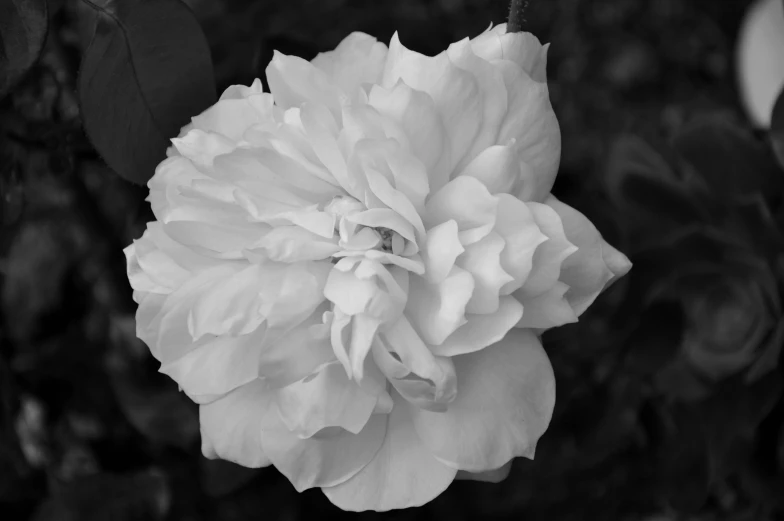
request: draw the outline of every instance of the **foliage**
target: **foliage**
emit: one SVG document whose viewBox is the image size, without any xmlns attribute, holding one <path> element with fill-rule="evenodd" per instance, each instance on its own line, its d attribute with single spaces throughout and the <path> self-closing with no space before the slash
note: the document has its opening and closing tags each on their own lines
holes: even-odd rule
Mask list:
<svg viewBox="0 0 784 521">
<path fill-rule="evenodd" d="M 0 2 L 0 373 L 0 510 L 6 519 L 60 520 L 65 519 L 309 519 L 325 515 L 370 519 L 709 519 L 766 520 L 784 514 L 784 402 L 782 395 L 784 244 L 784 96 L 777 103 L 769 134 L 751 133 L 740 116 L 729 73 L 734 31 L 747 0 L 618 0 L 528 2 L 523 28 L 552 43 L 549 58 L 550 93 L 563 132 L 563 158 L 554 194 L 588 215 L 609 241 L 631 256 L 635 267 L 574 324 L 544 334 L 559 386 L 555 416 L 532 461 L 518 460 L 502 484 L 456 481 L 445 494 L 423 508 L 397 513 L 351 515 L 336 511 L 318 490 L 299 494 L 272 468 L 254 470 L 201 457 L 197 409 L 159 369 L 135 334 L 134 313 L 122 250 L 152 218 L 143 185 L 165 154 L 166 141 L 227 86 L 260 77 L 274 49 L 311 59 L 357 29 L 387 41 L 396 29 L 415 50 L 432 54 L 507 17 L 507 3 L 478 0 L 381 0 L 371 3 L 348 0 L 187 0 L 188 8 L 178 0 L 10 0 Z"/>
</svg>

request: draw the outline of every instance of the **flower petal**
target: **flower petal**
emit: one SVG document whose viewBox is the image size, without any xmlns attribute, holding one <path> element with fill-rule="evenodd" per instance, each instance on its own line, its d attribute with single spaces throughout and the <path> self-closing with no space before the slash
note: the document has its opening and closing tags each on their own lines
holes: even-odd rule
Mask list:
<svg viewBox="0 0 784 521">
<path fill-rule="evenodd" d="M 435 191 L 441 188 L 449 179 L 451 172 L 451 143 L 448 138 L 444 124 L 433 100 L 427 93 L 413 89 L 400 80 L 389 91 L 376 84 L 370 91 L 369 103 L 380 113 L 398 123 L 407 135 L 414 154 L 425 166 L 429 175 L 431 191 Z"/>
<path fill-rule="evenodd" d="M 355 475 L 371 461 L 382 445 L 387 427 L 387 414 L 373 414 L 359 434 L 353 434 L 338 428 L 337 432 L 324 432 L 303 440 L 289 431 L 281 419 L 277 407 L 274 401 L 263 421 L 261 432 L 262 449 L 279 471 L 289 479 L 296 489 L 300 492 L 313 487 L 328 487 L 338 485 Z"/>
<path fill-rule="evenodd" d="M 526 330 L 512 329 L 503 340 L 480 351 L 454 358 L 460 387 L 457 397 L 445 413 L 435 413 L 409 406 L 416 430 L 423 442 L 438 459 L 453 468 L 473 472 L 482 472 L 498 468 L 515 456 L 533 457 L 536 443 L 549 424 L 555 400 L 555 383 L 551 365 L 537 337 Z"/>
<path fill-rule="evenodd" d="M 516 325 L 523 315 L 525 309 L 513 296 L 501 297 L 498 310 L 490 314 L 470 314 L 466 316 L 467 322 L 448 337 L 442 344 L 429 346 L 434 355 L 451 357 L 478 351 L 502 340 L 509 330 Z"/>
<path fill-rule="evenodd" d="M 559 167 L 561 148 L 561 136 L 557 119 L 550 102 L 547 84 L 534 81 L 518 66 L 506 60 L 495 62 L 502 72 L 509 96 L 507 113 L 498 136 L 498 144 L 513 145 L 521 162 L 532 169 L 536 182 L 536 187 L 531 193 L 530 200 L 543 201 L 551 190 Z"/>
<path fill-rule="evenodd" d="M 533 270 L 535 253 L 540 244 L 548 240 L 547 236 L 540 230 L 532 212 L 527 205 L 518 199 L 508 194 L 498 194 L 498 211 L 494 231 L 503 238 L 505 246 L 500 255 L 501 268 L 514 279 L 503 285 L 500 291 L 500 295 L 507 295 L 519 288 L 524 284 Z"/>
<path fill-rule="evenodd" d="M 479 240 L 492 230 L 495 224 L 497 205 L 497 198 L 491 195 L 485 186 L 477 179 L 465 176 L 455 178 L 437 192 L 430 197 L 426 204 L 425 224 L 429 228 L 450 220 L 457 221 L 462 245 L 466 245 Z"/>
<path fill-rule="evenodd" d="M 565 260 L 561 269 L 560 280 L 571 287 L 566 296 L 578 316 L 584 312 L 611 280 L 628 272 L 632 265 L 624 255 L 604 241 L 595 226 L 580 212 L 550 196 L 546 204 L 555 210 L 561 218 L 566 235 L 570 241 L 578 247 L 577 251 Z"/>
<path fill-rule="evenodd" d="M 547 236 L 547 240 L 538 246 L 534 253 L 532 269 L 519 292 L 518 298 L 527 298 L 541 294 L 549 290 L 559 278 L 563 261 L 577 250 L 577 246 L 573 245 L 567 238 L 561 218 L 556 211 L 547 205 L 531 202 L 528 206 L 540 231 Z"/>
<path fill-rule="evenodd" d="M 516 194 L 515 188 L 521 183 L 520 163 L 514 148 L 507 146 L 494 145 L 486 148 L 461 170 L 458 176 L 468 176 L 480 180 L 486 187 L 491 194 L 507 193 Z"/>
<path fill-rule="evenodd" d="M 343 39 L 333 51 L 320 53 L 310 62 L 325 73 L 350 99 L 356 99 L 363 83 L 379 84 L 386 60 L 387 48 L 385 44 L 377 41 L 374 37 L 361 32 L 353 32 Z"/>
<path fill-rule="evenodd" d="M 322 489 L 329 500 L 343 510 L 352 511 L 374 510 L 378 512 L 396 509 L 420 506 L 430 501 L 442 493 L 454 479 L 456 471 L 435 459 L 421 442 L 414 429 L 404 401 L 397 393 L 393 393 L 395 404 L 389 416 L 387 431 L 382 446 L 370 462 L 357 474 L 339 485 Z"/>
<path fill-rule="evenodd" d="M 413 89 L 423 91 L 431 96 L 440 115 L 450 143 L 451 159 L 447 171 L 451 172 L 471 148 L 479 132 L 483 119 L 483 107 L 480 87 L 475 76 L 453 64 L 445 51 L 435 57 L 428 57 L 407 49 L 400 42 L 396 32 L 391 39 L 382 84 L 385 88 L 391 88 L 401 79 Z"/>
<path fill-rule="evenodd" d="M 422 339 L 431 346 L 440 344 L 459 327 L 466 323 L 465 308 L 474 290 L 474 281 L 471 274 L 459 267 L 455 266 L 444 280 L 437 284 L 430 284 L 424 279 L 415 277 L 409 287 L 409 297 L 405 313 Z"/>
<path fill-rule="evenodd" d="M 275 396 L 281 419 L 289 431 L 301 438 L 310 438 L 323 428 L 330 427 L 340 427 L 354 434 L 358 434 L 363 428 L 372 414 L 377 401 L 376 397 L 365 392 L 359 385 L 348 379 L 346 373 L 340 363 L 336 360 L 324 365 L 303 379 L 279 390 Z"/>
<path fill-rule="evenodd" d="M 443 282 L 451 271 L 458 256 L 465 251 L 459 240 L 458 231 L 458 226 L 455 220 L 451 219 L 434 227 L 427 231 L 427 247 L 423 255 L 426 269 L 425 276 L 430 283 L 437 284 Z"/>
<path fill-rule="evenodd" d="M 270 405 L 271 393 L 265 389 L 261 382 L 257 381 L 240 387 L 224 397 L 205 405 L 199 406 L 199 414 L 202 439 L 202 453 L 209 458 L 218 457 L 246 467 L 256 468 L 268 466 L 270 462 L 262 447 L 261 438 L 261 422 Z"/>
<path fill-rule="evenodd" d="M 457 260 L 457 265 L 470 273 L 474 280 L 474 290 L 466 306 L 466 312 L 486 314 L 495 312 L 499 306 L 499 296 L 501 288 L 507 284 L 514 281 L 513 277 L 506 272 L 501 265 L 501 253 L 506 245 L 502 237 L 493 231 L 480 240 L 466 247 L 465 251 Z"/>
<path fill-rule="evenodd" d="M 536 36 L 527 32 L 520 32 L 506 33 L 507 23 L 497 25 L 471 40 L 472 49 L 476 55 L 488 61 L 501 60 L 507 60 L 515 63 L 537 82 L 546 82 L 546 67 L 548 44 L 542 45 Z"/>
<path fill-rule="evenodd" d="M 340 119 L 340 105 L 349 101 L 349 97 L 340 90 L 325 72 L 302 58 L 284 55 L 274 50 L 273 58 L 265 71 L 271 92 L 276 104 L 283 108 L 297 107 L 307 102 L 314 102 L 327 106 L 339 122 Z"/>
<path fill-rule="evenodd" d="M 522 297 L 521 300 L 524 310 L 522 317 L 517 324 L 517 327 L 526 328 L 546 329 L 578 321 L 577 316 L 568 301 L 564 296 L 570 287 L 562 282 L 556 282 L 554 286 L 543 293 L 530 298 Z"/>
</svg>

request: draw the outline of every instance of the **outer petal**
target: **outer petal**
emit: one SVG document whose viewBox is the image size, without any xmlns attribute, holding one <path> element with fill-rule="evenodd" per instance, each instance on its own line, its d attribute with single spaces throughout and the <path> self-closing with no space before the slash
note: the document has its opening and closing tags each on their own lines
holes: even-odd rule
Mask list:
<svg viewBox="0 0 784 521">
<path fill-rule="evenodd" d="M 254 468 L 268 466 L 270 462 L 261 446 L 261 422 L 267 411 L 270 403 L 271 393 L 265 390 L 262 382 L 256 381 L 243 386 L 229 394 L 209 404 L 200 406 L 199 411 L 202 439 L 202 452 L 208 458 L 218 457 L 248 467 Z"/>
<path fill-rule="evenodd" d="M 238 337 L 232 336 L 221 336 L 191 351 L 180 359 L 161 365 L 160 372 L 166 374 L 179 384 L 182 390 L 192 397 L 208 395 L 222 395 L 259 377 L 259 361 L 266 329 L 263 325 L 255 331 Z"/>
<path fill-rule="evenodd" d="M 498 469 L 478 473 L 474 473 L 462 471 L 459 471 L 455 479 L 458 480 L 465 480 L 485 482 L 498 483 L 506 479 L 511 471 L 513 460 L 510 461 Z"/>
<path fill-rule="evenodd" d="M 289 431 L 281 419 L 276 405 L 273 405 L 264 419 L 261 432 L 262 448 L 279 471 L 287 477 L 299 492 L 314 487 L 326 487 L 338 485 L 355 475 L 375 456 L 383 442 L 387 426 L 387 414 L 374 414 L 359 434 L 352 434 L 341 429 L 334 432 L 324 432 L 307 439 L 301 439 Z"/>
<path fill-rule="evenodd" d="M 454 468 L 471 472 L 481 472 L 498 468 L 516 456 L 533 457 L 536 443 L 549 424 L 555 401 L 555 383 L 551 365 L 537 337 L 526 330 L 514 329 L 501 341 L 480 351 L 454 358 L 460 387 L 457 397 L 445 413 L 435 413 L 410 407 L 416 430 L 423 442 L 438 459 Z"/>
<path fill-rule="evenodd" d="M 445 52 L 435 57 L 428 57 L 407 49 L 400 42 L 396 32 L 392 38 L 383 77 L 382 84 L 385 88 L 391 88 L 401 79 L 412 88 L 426 92 L 433 98 L 449 138 L 452 155 L 448 171 L 452 171 L 463 158 L 472 146 L 480 130 L 483 119 L 483 106 L 480 87 L 475 77 L 470 73 L 453 64 Z"/>
<path fill-rule="evenodd" d="M 350 98 L 355 99 L 359 93 L 362 83 L 379 84 L 386 60 L 387 46 L 371 36 L 360 32 L 354 32 L 344 38 L 334 50 L 318 54 L 311 62 L 314 66 L 324 71 L 331 80 Z"/>
<path fill-rule="evenodd" d="M 438 461 L 421 442 L 416 433 L 406 403 L 398 393 L 392 393 L 395 404 L 390 414 L 386 436 L 380 449 L 370 462 L 358 473 L 348 480 L 336 486 L 322 488 L 323 492 L 331 502 L 344 510 L 353 511 L 363 511 L 368 510 L 381 511 L 420 506 L 430 501 L 442 493 L 454 479 L 457 471 Z"/>
<path fill-rule="evenodd" d="M 524 310 L 523 315 L 516 327 L 543 329 L 559 326 L 564 324 L 577 322 L 577 315 L 565 297 L 565 293 L 569 290 L 569 286 L 561 282 L 556 282 L 551 289 L 539 295 L 528 298 L 521 298 Z"/>
<path fill-rule="evenodd" d="M 430 190 L 435 191 L 441 188 L 448 180 L 451 173 L 451 142 L 448 138 L 445 127 L 434 101 L 427 93 L 413 89 L 400 80 L 389 90 L 374 84 L 369 96 L 369 104 L 382 114 L 398 123 L 408 137 L 414 154 L 421 160 L 430 176 Z"/>
<path fill-rule="evenodd" d="M 517 324 L 523 316 L 524 308 L 513 296 L 501 297 L 498 310 L 494 313 L 481 315 L 473 314 L 467 315 L 467 322 L 459 328 L 440 345 L 431 345 L 430 349 L 434 355 L 449 357 L 476 352 L 502 340 L 509 330 Z"/>
<path fill-rule="evenodd" d="M 427 227 L 432 227 L 450 220 L 455 220 L 458 226 L 461 243 L 465 245 L 478 241 L 492 230 L 495 224 L 498 201 L 496 197 L 492 196 L 484 185 L 475 178 L 465 176 L 455 178 L 437 192 L 430 197 L 426 204 L 426 214 L 424 220 Z"/>
<path fill-rule="evenodd" d="M 550 102 L 547 85 L 533 80 L 518 66 L 503 59 L 495 64 L 501 69 L 509 96 L 507 113 L 498 136 L 498 144 L 513 144 L 521 162 L 530 167 L 536 180 L 536 188 L 532 191 L 528 188 L 532 200 L 543 201 L 552 188 L 560 164 L 561 141 L 560 130 L 557 119 Z"/>
<path fill-rule="evenodd" d="M 423 340 L 432 345 L 439 345 L 451 334 L 466 322 L 465 315 L 465 308 L 474 290 L 474 280 L 470 273 L 458 267 L 453 267 L 448 276 L 438 284 L 430 284 L 425 280 L 415 276 L 409 288 L 409 297 L 406 310 L 406 315 L 412 323 Z"/>
<path fill-rule="evenodd" d="M 611 280 L 628 272 L 632 266 L 627 257 L 605 242 L 596 228 L 583 214 L 550 196 L 546 203 L 557 212 L 562 220 L 567 238 L 578 247 L 578 251 L 564 261 L 561 271 L 560 280 L 571 287 L 566 296 L 578 316 L 584 312 Z"/>
<path fill-rule="evenodd" d="M 547 236 L 547 240 L 538 246 L 534 253 L 532 269 L 518 294 L 521 299 L 538 295 L 550 290 L 559 277 L 563 261 L 577 250 L 577 246 L 573 245 L 567 238 L 561 218 L 555 210 L 546 205 L 538 203 L 527 203 L 539 229 Z"/>
<path fill-rule="evenodd" d="M 471 40 L 471 47 L 476 55 L 488 61 L 501 60 L 512 61 L 520 67 L 537 82 L 546 82 L 546 61 L 549 44 L 543 46 L 533 33 L 524 32 L 506 33 L 507 23 L 498 25 Z"/>
<path fill-rule="evenodd" d="M 322 429 L 329 427 L 340 427 L 354 434 L 358 434 L 363 428 L 373 412 L 377 399 L 348 378 L 340 362 L 336 360 L 324 365 L 314 372 L 301 380 L 279 390 L 276 399 L 282 421 L 291 432 L 302 438 L 309 438 Z"/>
<path fill-rule="evenodd" d="M 471 162 L 466 165 L 458 175 L 474 177 L 484 183 L 491 194 L 506 193 L 517 193 L 515 189 L 521 182 L 521 174 L 520 163 L 513 147 L 507 146 L 494 145 L 485 149 L 476 156 Z"/>
<path fill-rule="evenodd" d="M 466 308 L 467 313 L 479 313 L 483 314 L 494 313 L 499 308 L 499 296 L 501 288 L 507 284 L 514 281 L 513 277 L 504 270 L 501 264 L 501 254 L 506 245 L 502 237 L 495 232 L 491 232 L 481 240 L 466 247 L 466 251 L 457 260 L 457 265 L 472 274 L 474 281 L 474 290 Z"/>
<path fill-rule="evenodd" d="M 340 90 L 325 72 L 307 61 L 297 57 L 284 55 L 274 50 L 273 58 L 265 71 L 271 92 L 277 105 L 284 108 L 298 107 L 306 102 L 314 102 L 327 106 L 332 112 L 336 119 L 340 120 L 340 105 L 349 101 L 349 97 Z"/>
<path fill-rule="evenodd" d="M 494 231 L 504 239 L 505 246 L 500 255 L 502 269 L 514 279 L 506 284 L 500 290 L 501 295 L 507 295 L 519 288 L 526 282 L 533 268 L 535 251 L 549 238 L 540 229 L 532 212 L 527 205 L 518 199 L 508 194 L 499 194 L 498 212 Z"/>
</svg>

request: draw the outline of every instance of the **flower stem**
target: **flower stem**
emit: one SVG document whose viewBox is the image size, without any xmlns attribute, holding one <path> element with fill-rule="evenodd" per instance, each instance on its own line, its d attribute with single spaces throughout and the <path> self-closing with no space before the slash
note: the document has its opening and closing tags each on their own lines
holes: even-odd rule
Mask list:
<svg viewBox="0 0 784 521">
<path fill-rule="evenodd" d="M 509 33 L 518 32 L 522 32 L 524 19 L 524 12 L 528 4 L 528 0 L 511 0 L 509 12 L 508 21 L 506 32 Z"/>
</svg>

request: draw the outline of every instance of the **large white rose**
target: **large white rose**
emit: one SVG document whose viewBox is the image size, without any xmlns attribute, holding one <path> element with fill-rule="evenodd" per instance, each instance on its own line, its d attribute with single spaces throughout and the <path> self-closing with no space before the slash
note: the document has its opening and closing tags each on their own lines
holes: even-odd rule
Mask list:
<svg viewBox="0 0 784 521">
<path fill-rule="evenodd" d="M 553 372 L 537 335 L 544 329 L 575 321 L 610 281 L 629 270 L 629 260 L 605 242 L 586 217 L 549 195 L 559 163 L 560 135 L 545 81 L 546 49 L 529 33 L 506 34 L 502 24 L 471 40 L 459 41 L 434 58 L 405 49 L 395 34 L 388 48 L 366 34 L 352 33 L 332 52 L 320 54 L 311 62 L 277 53 L 266 71 L 271 93 L 263 92 L 260 84 L 230 87 L 216 104 L 188 124 L 149 183 L 149 199 L 157 220 L 126 250 L 129 276 L 138 303 L 137 330 L 167 374 L 200 406 L 203 453 L 253 468 L 273 464 L 300 490 L 320 486 L 331 501 L 345 510 L 385 510 L 425 504 L 443 491 L 459 473 L 493 481 L 516 456 L 533 457 L 536 442 L 548 427 L 555 399 Z"/>
</svg>

